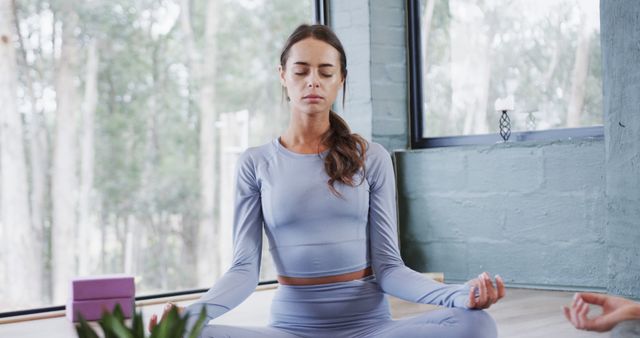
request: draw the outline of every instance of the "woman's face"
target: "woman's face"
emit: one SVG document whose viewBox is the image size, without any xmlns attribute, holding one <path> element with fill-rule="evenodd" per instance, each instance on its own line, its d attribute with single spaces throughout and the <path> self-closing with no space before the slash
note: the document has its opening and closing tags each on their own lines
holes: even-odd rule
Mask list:
<svg viewBox="0 0 640 338">
<path fill-rule="evenodd" d="M 285 88 L 290 101 L 292 111 L 309 114 L 328 112 L 336 98 L 338 91 L 342 86 L 344 81 L 340 66 L 340 54 L 335 48 L 325 42 L 312 38 L 307 38 L 295 43 L 290 49 L 284 70 L 280 65 L 280 77 L 281 83 Z"/>
</svg>

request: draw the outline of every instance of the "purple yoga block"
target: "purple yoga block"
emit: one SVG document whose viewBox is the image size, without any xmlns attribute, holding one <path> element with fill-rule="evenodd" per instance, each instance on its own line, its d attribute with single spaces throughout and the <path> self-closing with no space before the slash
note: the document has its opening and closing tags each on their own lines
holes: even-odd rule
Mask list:
<svg viewBox="0 0 640 338">
<path fill-rule="evenodd" d="M 125 275 L 98 275 L 94 276 L 77 277 L 72 280 L 71 285 L 71 291 L 70 300 L 85 300 L 115 298 L 130 298 L 135 296 L 135 288 L 133 276 Z"/>
<path fill-rule="evenodd" d="M 115 307 L 119 303 L 125 318 L 131 318 L 134 310 L 135 302 L 134 297 L 127 297 L 125 298 L 100 299 L 88 300 L 83 300 L 79 301 L 75 300 L 70 300 L 66 308 L 66 315 L 69 320 L 73 322 L 78 322 L 80 319 L 79 315 L 81 314 L 86 320 L 91 321 L 99 320 L 102 316 L 103 312 L 107 311 L 111 312 Z"/>
</svg>

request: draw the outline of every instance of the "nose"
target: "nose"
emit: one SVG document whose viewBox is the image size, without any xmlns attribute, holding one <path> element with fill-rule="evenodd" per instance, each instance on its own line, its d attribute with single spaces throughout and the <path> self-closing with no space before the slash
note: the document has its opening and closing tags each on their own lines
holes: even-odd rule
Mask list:
<svg viewBox="0 0 640 338">
<path fill-rule="evenodd" d="M 308 79 L 308 84 L 306 85 L 310 88 L 317 88 L 319 87 L 318 76 L 312 72 L 311 73 Z"/>
</svg>

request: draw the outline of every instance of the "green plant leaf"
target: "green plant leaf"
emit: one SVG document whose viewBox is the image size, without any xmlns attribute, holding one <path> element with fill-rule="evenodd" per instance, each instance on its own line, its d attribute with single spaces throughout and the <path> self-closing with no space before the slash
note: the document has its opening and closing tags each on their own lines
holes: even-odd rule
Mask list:
<svg viewBox="0 0 640 338">
<path fill-rule="evenodd" d="M 117 321 L 122 323 L 125 319 L 125 317 L 121 307 L 119 303 L 116 303 L 116 304 L 112 313 L 113 316 L 116 317 Z"/>
<path fill-rule="evenodd" d="M 134 338 L 133 334 L 130 331 L 126 326 L 124 322 L 124 317 L 121 312 L 117 313 L 117 309 L 112 313 L 105 313 L 101 319 L 100 324 L 103 329 L 106 338 Z"/>
<path fill-rule="evenodd" d="M 128 328 L 125 324 L 125 317 L 122 309 L 118 303 L 114 308 L 113 312 L 104 311 L 102 317 L 100 321 L 100 325 L 103 329 L 104 334 L 106 338 L 134 338 L 134 335 L 131 329 Z"/>
<path fill-rule="evenodd" d="M 170 335 L 169 326 L 169 322 L 172 320 L 168 313 L 168 315 L 165 318 L 160 321 L 152 330 L 150 338 L 162 338 L 169 337 Z"/>
<path fill-rule="evenodd" d="M 139 338 L 145 337 L 144 321 L 143 319 L 142 312 L 138 312 L 134 314 L 131 331 L 131 332 L 135 338 L 141 337 Z"/>
<path fill-rule="evenodd" d="M 174 306 L 170 310 L 166 317 L 162 322 L 166 328 L 167 336 L 159 336 L 163 338 L 168 337 L 180 337 L 183 332 L 178 331 L 179 322 L 182 320 L 178 312 L 178 308 Z"/>
<path fill-rule="evenodd" d="M 99 338 L 98 334 L 97 334 L 84 318 L 82 315 L 79 315 L 80 323 L 76 325 L 76 331 L 78 335 L 79 338 Z"/>
<path fill-rule="evenodd" d="M 116 334 L 115 333 L 112 328 L 114 320 L 112 315 L 108 313 L 103 313 L 103 315 L 99 321 L 100 326 L 102 329 L 105 338 L 117 338 Z"/>
<path fill-rule="evenodd" d="M 206 318 L 206 312 L 204 307 L 203 307 L 200 312 L 198 319 L 194 325 L 194 326 L 189 336 L 189 338 L 197 338 L 204 325 L 203 325 Z M 185 316 L 185 323 L 186 325 L 187 316 Z"/>
<path fill-rule="evenodd" d="M 98 323 L 102 329 L 105 338 L 145 338 L 145 327 L 143 317 L 141 312 L 137 312 L 133 315 L 131 327 L 127 327 L 124 316 L 120 307 L 116 306 L 112 312 L 105 311 Z M 179 338 L 184 336 L 187 323 L 188 323 L 188 315 L 181 316 L 177 307 L 173 307 L 167 314 L 165 318 L 153 328 L 149 338 Z M 76 327 L 79 338 L 98 338 L 100 337 L 82 316 L 80 316 L 80 322 Z M 206 316 L 206 312 L 204 308 L 200 311 L 199 316 L 190 333 L 188 338 L 196 338 L 201 332 Z"/>
</svg>

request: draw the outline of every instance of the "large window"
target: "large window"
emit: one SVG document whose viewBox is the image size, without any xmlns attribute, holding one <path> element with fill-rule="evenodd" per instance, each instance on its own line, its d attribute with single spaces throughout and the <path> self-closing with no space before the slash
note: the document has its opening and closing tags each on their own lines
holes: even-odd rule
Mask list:
<svg viewBox="0 0 640 338">
<path fill-rule="evenodd" d="M 12 99 L 3 104 L 2 144 L 2 222 L 0 226 L 0 312 L 65 303 L 71 278 L 78 275 L 114 273 L 134 274 L 138 295 L 211 286 L 231 263 L 234 178 L 236 159 L 245 148 L 267 142 L 284 130 L 290 115 L 282 99 L 277 70 L 280 50 L 289 34 L 298 24 L 314 22 L 314 2 L 294 0 L 124 0 L 68 1 L 27 0 L 14 2 L 18 8 L 0 9 L 13 41 L 16 55 L 2 55 L 2 62 L 9 69 L 0 82 L 1 97 Z M 276 275 L 268 253 L 263 260 L 262 279 L 273 279 Z"/>
<path fill-rule="evenodd" d="M 515 109 L 509 113 L 514 140 L 581 135 L 599 135 L 602 131 L 602 108 L 601 56 L 599 26 L 599 0 L 547 0 L 541 1 L 513 0 L 408 0 L 412 76 L 411 87 L 413 123 L 412 138 L 414 147 L 474 143 L 492 143 L 500 140 L 498 135 L 500 114 L 495 110 L 494 103 L 497 99 L 512 97 Z"/>
</svg>

